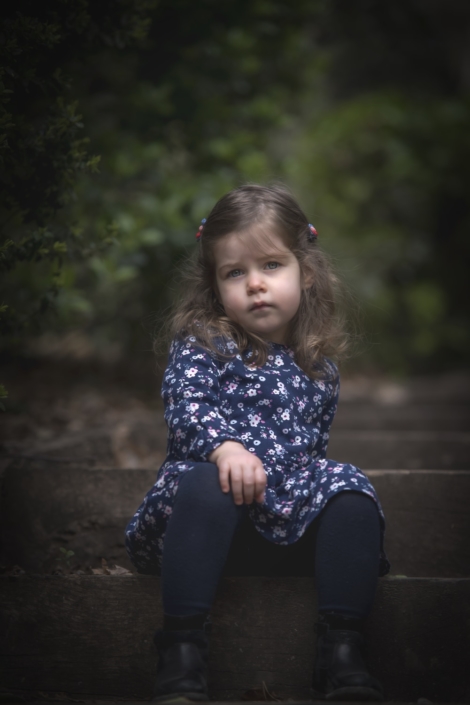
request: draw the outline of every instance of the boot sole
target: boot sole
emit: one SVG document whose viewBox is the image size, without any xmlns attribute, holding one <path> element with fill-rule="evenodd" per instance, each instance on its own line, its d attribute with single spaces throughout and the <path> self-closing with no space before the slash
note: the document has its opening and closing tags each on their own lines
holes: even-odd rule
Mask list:
<svg viewBox="0 0 470 705">
<path fill-rule="evenodd" d="M 312 690 L 312 694 L 315 699 L 319 699 L 333 701 L 354 702 L 358 701 L 379 702 L 384 700 L 384 696 L 378 691 L 371 688 L 356 686 L 351 686 L 349 687 L 339 688 L 327 694 Z"/>
</svg>

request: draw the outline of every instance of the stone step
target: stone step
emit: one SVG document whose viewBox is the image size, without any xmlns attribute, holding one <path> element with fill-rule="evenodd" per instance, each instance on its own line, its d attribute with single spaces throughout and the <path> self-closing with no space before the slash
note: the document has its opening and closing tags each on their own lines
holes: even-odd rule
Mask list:
<svg viewBox="0 0 470 705">
<path fill-rule="evenodd" d="M 363 468 L 446 469 L 464 469 L 470 466 L 470 408 L 463 404 L 426 405 L 422 404 L 391 406 L 353 402 L 340 403 L 332 431 L 328 456 L 344 462 L 351 462 Z M 55 437 L 18 442 L 4 442 L 4 450 L 11 457 L 41 459 L 59 463 L 80 464 L 84 467 L 113 468 L 158 467 L 164 461 L 166 445 L 166 428 L 162 410 L 131 415 L 117 423 L 74 431 L 64 431 Z"/>
<path fill-rule="evenodd" d="M 458 431 L 465 432 L 470 430 L 470 405 L 466 403 L 457 403 L 427 404 L 423 403 L 395 404 L 382 404 L 366 402 L 344 401 L 340 400 L 337 413 L 334 420 L 333 435 L 340 430 L 348 430 L 423 431 L 441 432 L 446 431 Z"/>
<path fill-rule="evenodd" d="M 470 405 L 470 374 L 466 372 L 451 372 L 437 376 L 415 377 L 401 380 L 379 379 L 370 376 L 366 377 L 348 377 L 343 375 L 341 383 L 341 401 L 351 403 L 374 403 L 380 405 L 436 404 L 444 405 L 457 403 Z"/>
<path fill-rule="evenodd" d="M 1 535 L 0 564 L 18 565 L 27 570 L 48 572 L 64 562 L 61 548 L 74 551 L 71 567 L 99 566 L 101 558 L 127 568 L 132 568 L 124 548 L 124 527 L 155 480 L 156 470 L 94 470 L 31 461 L 13 464 L 5 471 L 0 502 L 0 527 Z M 470 497 L 470 471 L 439 471 L 369 470 L 368 474 L 380 497 L 387 519 L 386 548 L 394 574 L 421 577 L 465 577 L 470 575 L 470 513 L 467 508 Z"/>
<path fill-rule="evenodd" d="M 86 576 L 32 576 L 0 577 L 1 608 L 0 617 L 1 682 L 4 689 L 31 698 L 60 693 L 75 699 L 109 697 L 133 700 L 150 697 L 155 671 L 156 655 L 152 642 L 153 631 L 162 624 L 158 579 L 147 576 L 108 577 Z M 316 612 L 314 582 L 311 578 L 260 578 L 226 578 L 222 580 L 213 611 L 213 630 L 209 674 L 211 694 L 215 700 L 252 700 L 251 694 L 265 688 L 280 698 L 308 699 L 314 651 L 314 622 Z M 415 702 L 420 698 L 448 702 L 470 702 L 470 579 L 385 578 L 380 581 L 376 602 L 367 629 L 370 669 L 382 682 L 389 700 Z"/>
<path fill-rule="evenodd" d="M 427 431 L 339 430 L 333 429 L 328 449 L 328 456 L 340 462 L 353 464 L 363 469 L 425 469 L 460 470 L 470 468 L 470 433 L 449 431 L 441 432 Z"/>
<path fill-rule="evenodd" d="M 468 507 L 470 496 L 470 471 L 450 471 L 428 470 L 417 471 L 395 470 L 370 470 L 365 472 L 377 491 L 383 507 L 386 519 L 386 535 L 385 544 L 394 574 L 421 577 L 470 577 L 470 513 Z"/>
</svg>

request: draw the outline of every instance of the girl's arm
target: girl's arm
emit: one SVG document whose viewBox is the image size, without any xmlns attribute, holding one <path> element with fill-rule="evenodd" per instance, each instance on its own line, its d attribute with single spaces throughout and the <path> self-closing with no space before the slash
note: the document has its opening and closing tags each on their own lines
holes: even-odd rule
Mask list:
<svg viewBox="0 0 470 705">
<path fill-rule="evenodd" d="M 165 417 L 169 431 L 169 451 L 176 459 L 214 462 L 218 467 L 221 487 L 224 492 L 232 491 L 235 504 L 250 504 L 255 500 L 263 502 L 266 476 L 261 460 L 245 448 L 236 431 L 232 429 L 220 410 L 220 392 L 218 367 L 210 354 L 190 341 L 174 341 L 171 347 L 169 361 L 163 380 L 162 395 L 165 406 Z"/>
<path fill-rule="evenodd" d="M 211 354 L 189 340 L 177 341 L 172 342 L 169 358 L 162 385 L 162 393 L 165 409 L 165 418 L 169 431 L 168 441 L 170 454 L 177 460 L 208 461 L 212 452 L 225 441 L 231 441 L 243 445 L 236 431 L 232 429 L 220 410 L 219 370 Z"/>
<path fill-rule="evenodd" d="M 312 457 L 317 460 L 326 458 L 327 448 L 329 440 L 329 436 L 330 428 L 334 418 L 337 409 L 340 386 L 339 374 L 335 366 L 336 375 L 335 379 L 327 383 L 330 389 L 330 395 L 328 400 L 323 407 L 322 412 L 320 426 L 320 434 L 312 452 Z"/>
</svg>

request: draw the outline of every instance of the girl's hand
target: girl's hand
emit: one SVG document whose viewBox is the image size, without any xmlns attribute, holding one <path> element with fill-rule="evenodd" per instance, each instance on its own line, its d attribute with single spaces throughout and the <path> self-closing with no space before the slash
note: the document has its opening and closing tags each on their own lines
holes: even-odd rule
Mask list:
<svg viewBox="0 0 470 705">
<path fill-rule="evenodd" d="M 235 505 L 250 504 L 255 500 L 261 503 L 264 499 L 264 491 L 267 483 L 266 474 L 262 463 L 258 457 L 246 450 L 240 442 L 226 441 L 210 454 L 209 461 L 215 463 L 219 470 L 219 477 L 222 491 L 226 493 L 232 489 Z"/>
</svg>

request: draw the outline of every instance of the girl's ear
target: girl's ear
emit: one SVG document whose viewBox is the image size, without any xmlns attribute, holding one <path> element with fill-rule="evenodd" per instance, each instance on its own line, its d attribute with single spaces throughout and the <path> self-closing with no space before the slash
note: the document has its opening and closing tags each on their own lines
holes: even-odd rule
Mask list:
<svg viewBox="0 0 470 705">
<path fill-rule="evenodd" d="M 303 287 L 304 289 L 308 289 L 313 285 L 314 281 L 314 276 L 313 272 L 309 271 L 303 273 Z"/>
</svg>

